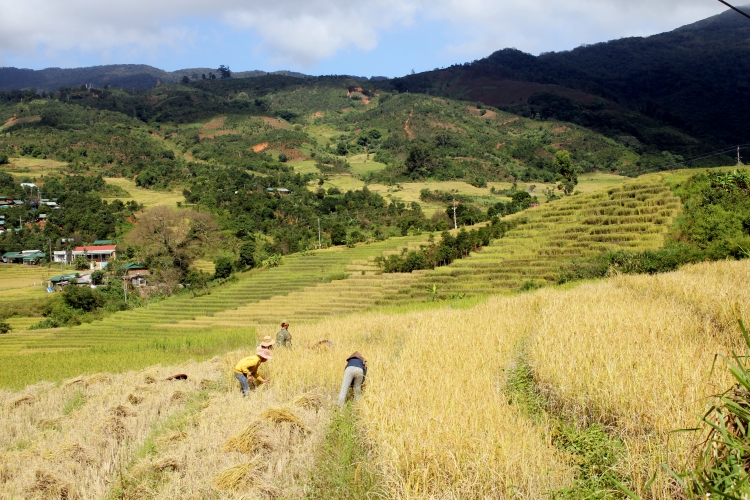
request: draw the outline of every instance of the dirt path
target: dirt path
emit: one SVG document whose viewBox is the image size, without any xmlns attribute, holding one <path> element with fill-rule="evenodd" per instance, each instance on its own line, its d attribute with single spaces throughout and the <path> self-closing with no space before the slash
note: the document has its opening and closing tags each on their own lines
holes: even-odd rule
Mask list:
<svg viewBox="0 0 750 500">
<path fill-rule="evenodd" d="M 409 139 L 414 140 L 415 136 L 410 126 L 410 121 L 413 115 L 414 108 L 410 112 L 409 117 L 406 121 L 404 127 L 405 132 L 406 132 Z"/>
</svg>

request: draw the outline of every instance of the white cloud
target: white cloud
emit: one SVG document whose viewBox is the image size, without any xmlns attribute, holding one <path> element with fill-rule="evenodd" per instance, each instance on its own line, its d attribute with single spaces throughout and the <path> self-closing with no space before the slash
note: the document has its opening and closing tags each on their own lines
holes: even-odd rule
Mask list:
<svg viewBox="0 0 750 500">
<path fill-rule="evenodd" d="M 478 58 L 500 48 L 511 46 L 530 52 L 566 49 L 582 44 L 635 35 L 645 35 L 668 30 L 722 11 L 720 3 L 706 0 L 568 0 L 529 0 L 511 2 L 507 0 L 371 0 L 364 2 L 348 0 L 265 0 L 250 2 L 239 0 L 132 0 L 97 3 L 89 0 L 0 0 L 0 54 L 28 57 L 38 56 L 43 50 L 48 59 L 72 50 L 105 57 L 110 53 L 130 50 L 143 54 L 190 44 L 194 34 L 187 26 L 204 20 L 227 25 L 234 29 L 251 31 L 261 44 L 254 48 L 273 58 L 304 68 L 347 48 L 366 50 L 375 48 L 383 31 L 410 26 L 417 18 L 443 22 L 464 42 L 444 48 L 451 54 Z"/>
</svg>

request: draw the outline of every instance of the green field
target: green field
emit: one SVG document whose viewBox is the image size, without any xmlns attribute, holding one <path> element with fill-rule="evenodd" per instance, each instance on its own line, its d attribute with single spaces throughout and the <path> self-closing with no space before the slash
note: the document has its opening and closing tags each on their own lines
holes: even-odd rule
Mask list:
<svg viewBox="0 0 750 500">
<path fill-rule="evenodd" d="M 119 199 L 124 202 L 133 200 L 147 208 L 155 206 L 163 205 L 175 207 L 178 202 L 185 202 L 184 197 L 180 191 L 156 191 L 137 187 L 133 180 L 121 178 L 104 178 L 107 183 L 124 189 L 130 196 L 121 198 L 109 198 L 112 199 Z"/>
</svg>

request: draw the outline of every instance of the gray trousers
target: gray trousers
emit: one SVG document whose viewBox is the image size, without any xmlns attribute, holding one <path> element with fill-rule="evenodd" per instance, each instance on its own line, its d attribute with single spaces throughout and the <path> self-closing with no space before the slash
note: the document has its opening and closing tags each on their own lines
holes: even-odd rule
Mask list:
<svg viewBox="0 0 750 500">
<path fill-rule="evenodd" d="M 247 376 L 244 374 L 239 373 L 235 373 L 235 377 L 237 378 L 240 383 L 243 397 L 247 396 L 250 392 L 250 383 Z"/>
<path fill-rule="evenodd" d="M 342 408 L 345 404 L 348 390 L 353 384 L 354 397 L 355 401 L 359 399 L 361 395 L 361 388 L 364 378 L 364 373 L 362 368 L 350 366 L 345 368 L 341 389 L 338 400 L 338 405 Z"/>
</svg>

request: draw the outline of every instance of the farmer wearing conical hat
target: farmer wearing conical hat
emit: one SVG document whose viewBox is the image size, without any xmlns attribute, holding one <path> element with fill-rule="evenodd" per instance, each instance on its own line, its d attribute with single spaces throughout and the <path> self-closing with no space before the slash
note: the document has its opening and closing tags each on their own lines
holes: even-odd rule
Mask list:
<svg viewBox="0 0 750 500">
<path fill-rule="evenodd" d="M 237 364 L 234 369 L 235 375 L 241 386 L 243 397 L 247 396 L 250 391 L 250 384 L 255 388 L 255 381 L 263 384 L 267 383 L 270 379 L 263 379 L 258 373 L 259 366 L 264 362 L 272 359 L 272 355 L 268 349 L 259 349 L 255 354 L 242 359 Z"/>
<path fill-rule="evenodd" d="M 291 347 L 292 337 L 288 329 L 290 323 L 286 320 L 283 320 L 281 324 L 281 329 L 277 332 L 276 337 L 276 342 L 279 347 Z"/>
<path fill-rule="evenodd" d="M 276 341 L 269 335 L 267 335 L 263 337 L 263 338 L 258 349 L 265 349 L 272 350 L 273 346 Z"/>
<path fill-rule="evenodd" d="M 338 400 L 339 407 L 344 407 L 349 387 L 353 387 L 354 397 L 355 401 L 359 399 L 361 395 L 361 388 L 367 373 L 367 363 L 363 356 L 357 351 L 347 358 L 347 364 L 345 368 L 343 380 Z"/>
</svg>

